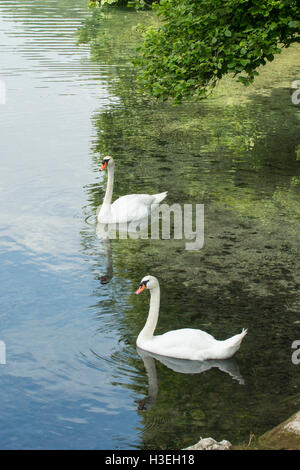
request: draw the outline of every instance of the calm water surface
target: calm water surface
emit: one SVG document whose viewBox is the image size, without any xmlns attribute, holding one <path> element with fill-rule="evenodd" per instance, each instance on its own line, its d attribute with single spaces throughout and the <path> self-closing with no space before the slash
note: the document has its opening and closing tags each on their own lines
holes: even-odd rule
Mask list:
<svg viewBox="0 0 300 470">
<path fill-rule="evenodd" d="M 264 70 L 253 87 L 245 89 L 226 78 L 209 101 L 175 107 L 169 104 L 157 104 L 136 91 L 130 60 L 139 37 L 134 25 L 154 21 L 150 14 L 119 11 L 93 14 L 86 9 L 86 0 L 0 1 L 0 78 L 6 85 L 6 103 L 0 105 L 1 197 L 1 230 L 0 234 L 1 280 L 0 340 L 6 342 L 7 364 L 0 366 L 0 389 L 1 409 L 0 448 L 5 449 L 126 449 L 181 448 L 197 441 L 201 435 L 225 438 L 236 444 L 248 442 L 251 432 L 258 436 L 300 408 L 299 367 L 291 362 L 293 340 L 300 339 L 300 272 L 299 249 L 300 217 L 300 108 L 291 104 L 290 82 L 300 77 L 299 48 L 292 48 Z M 98 172 L 100 161 L 106 153 L 116 158 L 115 197 L 132 192 L 157 192 L 168 190 L 168 203 L 205 203 L 205 247 L 199 251 L 187 251 L 181 240 L 114 240 L 107 244 L 97 237 L 94 214 L 105 193 L 105 177 Z M 202 364 L 149 357 L 136 350 L 135 339 L 144 323 L 148 309 L 149 295 L 133 296 L 140 279 L 149 272 L 159 278 L 162 289 L 161 315 L 157 332 L 184 327 L 202 328 L 222 340 L 248 327 L 249 332 L 234 360 Z M 105 274 L 111 281 L 102 285 L 98 278 Z"/>
</svg>

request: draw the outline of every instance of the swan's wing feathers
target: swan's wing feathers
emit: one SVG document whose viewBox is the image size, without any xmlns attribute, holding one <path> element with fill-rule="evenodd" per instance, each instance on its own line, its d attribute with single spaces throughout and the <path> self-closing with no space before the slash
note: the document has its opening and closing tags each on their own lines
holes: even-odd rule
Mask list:
<svg viewBox="0 0 300 470">
<path fill-rule="evenodd" d="M 165 191 L 165 192 L 153 195 L 153 196 L 155 200 L 153 201 L 157 204 L 158 204 L 163 200 L 165 199 L 167 195 L 167 191 Z"/>
<path fill-rule="evenodd" d="M 185 329 L 174 330 L 159 336 L 155 336 L 154 339 L 158 338 L 159 344 L 164 348 L 176 348 L 180 349 L 183 348 L 188 350 L 192 349 L 197 350 L 206 349 L 214 345 L 216 342 L 215 338 L 211 335 L 201 330 L 185 328 Z"/>
<path fill-rule="evenodd" d="M 223 341 L 216 340 L 213 336 L 201 330 L 192 329 L 186 328 L 187 329 L 174 330 L 161 335 L 155 336 L 139 346 L 156 354 L 177 358 L 204 361 L 210 359 L 220 360 L 231 358 L 239 348 L 243 338 L 248 333 L 245 329 L 241 333 Z"/>
<path fill-rule="evenodd" d="M 149 207 L 153 204 L 157 204 L 161 202 L 167 195 L 167 192 L 152 195 L 146 194 L 133 194 L 122 196 L 115 201 L 115 202 L 111 205 L 115 207 L 119 206 L 126 207 L 134 205 L 142 205 Z"/>
<path fill-rule="evenodd" d="M 126 195 L 119 198 L 111 205 L 111 212 L 113 217 L 116 221 L 131 220 L 129 221 L 139 220 L 145 218 L 149 216 L 151 212 L 151 206 L 158 203 L 156 195 L 142 194 L 129 194 L 131 195 Z"/>
</svg>

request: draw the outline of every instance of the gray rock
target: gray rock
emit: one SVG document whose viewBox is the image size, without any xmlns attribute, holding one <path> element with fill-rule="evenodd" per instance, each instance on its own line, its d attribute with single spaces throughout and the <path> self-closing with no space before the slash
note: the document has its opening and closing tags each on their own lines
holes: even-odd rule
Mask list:
<svg viewBox="0 0 300 470">
<path fill-rule="evenodd" d="M 295 434 L 300 435 L 300 412 L 298 412 L 293 418 L 292 420 L 287 423 L 284 427 L 285 430 L 289 432 L 293 432 Z"/>
<path fill-rule="evenodd" d="M 230 449 L 232 445 L 229 441 L 225 440 L 223 440 L 219 442 L 215 441 L 212 437 L 207 438 L 203 438 L 202 440 L 201 436 L 199 442 L 194 445 L 187 448 L 184 450 L 230 450 Z"/>
</svg>

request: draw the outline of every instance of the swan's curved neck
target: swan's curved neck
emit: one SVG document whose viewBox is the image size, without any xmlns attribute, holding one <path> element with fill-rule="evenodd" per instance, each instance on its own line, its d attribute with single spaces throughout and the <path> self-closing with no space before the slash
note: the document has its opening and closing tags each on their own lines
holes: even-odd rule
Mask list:
<svg viewBox="0 0 300 470">
<path fill-rule="evenodd" d="M 108 176 L 106 190 L 105 196 L 103 202 L 104 205 L 110 205 L 112 200 L 113 187 L 114 179 L 114 166 L 112 165 L 113 166 L 108 166 L 107 170 L 108 172 Z"/>
<path fill-rule="evenodd" d="M 160 288 L 157 284 L 150 292 L 150 306 L 147 320 L 145 325 L 139 335 L 138 340 L 142 339 L 145 340 L 151 339 L 157 324 L 159 314 L 160 300 Z"/>
</svg>

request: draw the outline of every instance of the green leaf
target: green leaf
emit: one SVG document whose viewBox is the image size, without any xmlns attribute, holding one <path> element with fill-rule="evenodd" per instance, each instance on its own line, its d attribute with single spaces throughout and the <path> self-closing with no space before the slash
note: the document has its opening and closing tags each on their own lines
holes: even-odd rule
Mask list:
<svg viewBox="0 0 300 470">
<path fill-rule="evenodd" d="M 300 28 L 300 21 L 290 21 L 288 24 L 289 27 L 292 28 Z"/>
</svg>

